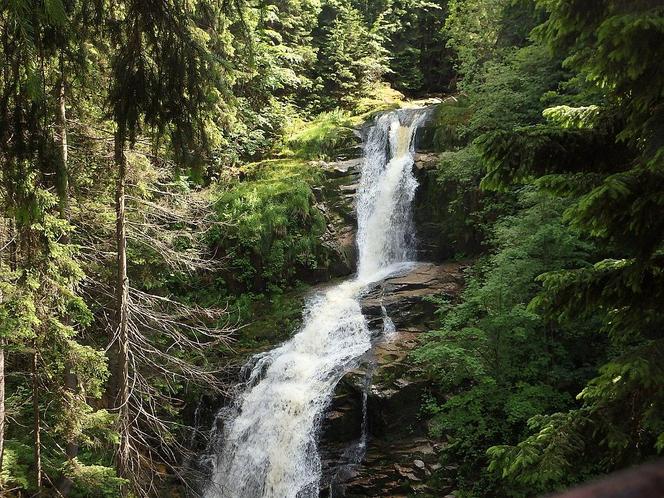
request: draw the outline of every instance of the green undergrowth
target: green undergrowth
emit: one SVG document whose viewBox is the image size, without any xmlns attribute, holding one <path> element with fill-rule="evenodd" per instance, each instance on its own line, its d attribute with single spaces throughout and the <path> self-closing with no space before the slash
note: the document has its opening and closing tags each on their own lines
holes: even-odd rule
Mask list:
<svg viewBox="0 0 664 498">
<path fill-rule="evenodd" d="M 465 128 L 471 118 L 472 114 L 467 97 L 461 95 L 447 98 L 446 100 L 436 107 L 431 124 L 434 129 L 433 144 L 435 150 L 439 152 L 456 149 L 465 145 L 467 139 L 465 135 Z"/>
<path fill-rule="evenodd" d="M 219 188 L 215 195 L 218 218 L 223 224 L 211 233 L 211 243 L 219 255 L 227 260 L 224 276 L 230 291 L 256 291 L 261 292 L 289 287 L 304 272 L 311 271 L 326 263 L 328 255 L 320 240 L 325 231 L 326 221 L 317 204 L 311 187 L 320 182 L 321 172 L 305 161 L 294 159 L 266 160 L 242 167 L 242 178 Z"/>
<path fill-rule="evenodd" d="M 297 122 L 287 140 L 287 146 L 295 156 L 307 159 L 324 159 L 328 160 L 334 157 L 339 150 L 348 149 L 354 146 L 357 141 L 354 130 L 358 124 L 357 119 L 347 111 L 341 110 L 335 110 L 330 112 L 322 113 L 312 121 L 307 123 Z"/>
<path fill-rule="evenodd" d="M 311 160 L 333 160 L 346 155 L 352 155 L 352 148 L 360 145 L 360 140 L 355 131 L 364 123 L 378 113 L 401 107 L 403 103 L 403 95 L 387 86 L 379 86 L 371 95 L 360 100 L 352 111 L 338 109 L 320 114 L 310 121 L 295 120 L 287 131 L 284 148 L 280 154 Z"/>
<path fill-rule="evenodd" d="M 294 288 L 284 292 L 276 291 L 269 294 L 244 296 L 243 325 L 240 330 L 238 341 L 235 345 L 236 351 L 255 351 L 264 349 L 289 338 L 298 328 L 301 323 L 304 297 L 310 290 L 310 286 L 300 283 Z"/>
<path fill-rule="evenodd" d="M 308 122 L 298 121 L 293 123 L 280 149 L 274 151 L 275 158 L 243 165 L 233 177 L 220 182 L 211 192 L 220 224 L 209 233 L 209 243 L 216 256 L 224 260 L 224 268 L 205 286 L 207 290 L 199 291 L 195 300 L 217 305 L 222 302 L 230 302 L 229 310 L 240 329 L 233 349 L 239 352 L 260 350 L 288 338 L 300 323 L 304 296 L 310 284 L 330 277 L 330 264 L 335 256 L 323 242 L 327 221 L 318 204 L 315 189 L 325 183 L 324 173 L 315 160 L 330 160 L 348 157 L 360 143 L 355 130 L 377 113 L 400 107 L 404 96 L 386 86 L 381 86 L 371 96 L 361 100 L 353 111 L 337 110 L 323 113 Z"/>
<path fill-rule="evenodd" d="M 213 193 L 219 220 L 224 224 L 211 233 L 210 242 L 216 253 L 228 262 L 224 277 L 227 288 L 232 292 L 269 292 L 290 288 L 298 281 L 330 264 L 330 251 L 320 242 L 326 228 L 325 217 L 317 205 L 314 188 L 321 185 L 324 179 L 322 171 L 312 160 L 345 158 L 360 142 L 354 131 L 377 113 L 400 106 L 403 95 L 387 87 L 380 87 L 369 97 L 360 101 L 353 112 L 339 110 L 323 113 L 308 122 L 295 122 L 287 135 L 283 149 L 274 153 L 280 159 L 270 159 L 242 166 L 238 176 L 219 185 Z"/>
<path fill-rule="evenodd" d="M 117 476 L 115 471 L 110 465 L 110 458 L 98 465 L 91 457 L 90 448 L 84 446 L 78 458 L 74 460 L 72 464 L 62 466 L 53 456 L 52 452 L 48 451 L 42 454 L 42 464 L 45 472 L 52 476 L 64 475 L 71 479 L 72 485 L 70 496 L 74 498 L 111 498 L 119 496 L 121 487 L 127 482 Z M 34 451 L 28 436 L 23 440 L 11 439 L 6 440 L 3 454 L 2 469 L 0 476 L 0 483 L 5 489 L 18 488 L 31 492 L 37 492 L 33 474 L 33 461 Z"/>
</svg>

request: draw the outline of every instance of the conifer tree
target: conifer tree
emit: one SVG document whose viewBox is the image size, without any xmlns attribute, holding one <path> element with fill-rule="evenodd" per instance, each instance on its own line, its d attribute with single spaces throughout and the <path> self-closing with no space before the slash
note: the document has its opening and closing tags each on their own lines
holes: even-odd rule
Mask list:
<svg viewBox="0 0 664 498">
<path fill-rule="evenodd" d="M 175 159 L 182 165 L 193 154 L 205 150 L 207 144 L 207 117 L 222 104 L 221 100 L 229 91 L 229 68 L 219 62 L 228 47 L 217 45 L 211 34 L 228 29 L 229 18 L 233 13 L 226 4 L 220 8 L 213 2 L 191 2 L 177 1 L 155 4 L 138 1 L 126 1 L 122 12 L 109 26 L 110 36 L 114 41 L 112 85 L 110 98 L 115 126 L 114 138 L 116 232 L 115 331 L 113 341 L 116 345 L 115 372 L 116 398 L 115 405 L 118 412 L 120 440 L 117 456 L 118 474 L 130 481 L 132 491 L 142 495 L 152 491 L 152 480 L 143 478 L 146 468 L 141 462 L 143 451 L 153 459 L 163 458 L 165 463 L 173 465 L 177 455 L 167 447 L 173 436 L 169 434 L 168 424 L 157 413 L 156 399 L 158 392 L 143 375 L 144 368 L 159 372 L 163 377 L 209 383 L 212 388 L 215 380 L 212 374 L 178 356 L 163 351 L 148 337 L 158 331 L 163 336 L 152 339 L 159 343 L 168 338 L 175 349 L 190 348 L 193 354 L 206 344 L 225 339 L 228 329 L 209 329 L 185 323 L 193 318 L 181 316 L 185 334 L 172 319 L 159 323 L 160 312 L 156 309 L 150 314 L 141 309 L 141 305 L 175 307 L 178 314 L 196 312 L 162 297 L 132 291 L 128 274 L 127 178 L 132 165 L 128 160 L 128 148 L 133 146 L 139 132 L 147 128 L 170 139 Z M 160 446 L 164 449 L 162 456 L 154 449 Z M 167 403 L 172 392 L 162 399 Z M 159 216 L 163 219 L 165 210 Z"/>
<path fill-rule="evenodd" d="M 66 146 L 64 114 L 64 74 L 67 40 L 67 13 L 61 1 L 43 3 L 25 1 L 3 6 L 3 40 L 2 53 L 5 64 L 2 80 L 3 115 L 0 121 L 0 135 L 2 139 L 2 199 L 11 228 L 9 265 L 3 266 L 4 303 L 3 342 L 11 341 L 11 352 L 30 356 L 34 485 L 39 493 L 46 480 L 52 483 L 56 477 L 43 466 L 44 443 L 43 426 L 49 426 L 49 441 L 58 434 L 68 438 L 71 434 L 59 421 L 67 420 L 76 426 L 92 411 L 84 400 L 75 403 L 62 393 L 63 379 L 67 376 L 58 366 L 64 363 L 73 365 L 81 386 L 98 386 L 89 393 L 92 397 L 102 395 L 98 387 L 104 380 L 105 360 L 98 352 L 77 342 L 75 336 L 88 321 L 88 310 L 76 292 L 82 273 L 75 260 L 75 249 L 69 242 L 71 227 L 65 219 L 68 192 L 66 187 Z M 43 414 L 45 404 L 53 402 L 59 409 Z M 50 132 L 59 123 L 59 136 Z M 59 107 L 61 111 L 59 120 L 54 110 Z M 54 456 L 59 460 L 64 457 L 56 451 Z"/>
<path fill-rule="evenodd" d="M 367 94 L 372 84 L 378 81 L 386 70 L 384 48 L 380 45 L 377 35 L 369 30 L 360 13 L 348 0 L 335 0 L 325 3 L 319 17 L 319 27 L 315 37 L 318 50 L 318 60 L 315 70 L 318 85 L 317 90 L 322 99 L 320 106 L 324 109 L 339 107 L 348 107 L 359 98 Z"/>
<path fill-rule="evenodd" d="M 535 182 L 545 188 L 576 199 L 565 216 L 571 225 L 608 248 L 606 257 L 588 268 L 547 273 L 540 278 L 545 289 L 530 305 L 556 322 L 599 313 L 615 352 L 578 396 L 582 406 L 575 411 L 534 418 L 530 426 L 536 433 L 516 446 L 498 446 L 491 449 L 492 467 L 514 481 L 535 486 L 558 481 L 582 459 L 587 467 L 608 471 L 645 460 L 664 450 L 664 361 L 664 318 L 660 309 L 664 298 L 664 219 L 664 150 L 660 139 L 663 119 L 664 77 L 658 67 L 664 55 L 664 8 L 656 2 L 641 0 L 631 2 L 609 1 L 594 3 L 572 1 L 539 3 L 548 10 L 549 19 L 535 31 L 553 50 L 567 56 L 566 65 L 595 87 L 586 96 L 586 106 L 559 106 L 545 111 L 548 124 L 519 130 L 517 134 L 502 131 L 486 138 L 483 146 L 490 168 L 484 185 L 501 187 L 511 182 Z"/>
</svg>

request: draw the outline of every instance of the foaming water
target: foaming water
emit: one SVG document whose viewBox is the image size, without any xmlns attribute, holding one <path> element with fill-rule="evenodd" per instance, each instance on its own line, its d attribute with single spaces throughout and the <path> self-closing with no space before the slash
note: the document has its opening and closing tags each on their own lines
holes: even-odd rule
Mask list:
<svg viewBox="0 0 664 498">
<path fill-rule="evenodd" d="M 424 109 L 407 112 L 396 111 L 381 115 L 368 132 L 357 200 L 359 261 L 357 276 L 315 296 L 307 303 L 302 327 L 290 340 L 271 351 L 255 356 L 247 366 L 248 380 L 232 408 L 220 414 L 224 421 L 224 430 L 216 435 L 212 480 L 203 495 L 208 498 L 318 498 L 321 467 L 316 441 L 321 418 L 339 380 L 371 346 L 371 336 L 358 299 L 373 284 L 403 269 L 412 256 L 413 237 L 411 207 L 417 184 L 412 172 L 414 136 L 425 115 Z"/>
<path fill-rule="evenodd" d="M 412 169 L 414 161 L 413 140 L 417 128 L 425 116 L 424 111 L 414 116 L 408 126 L 402 126 L 399 113 L 383 114 L 369 133 L 365 148 L 365 159 L 362 171 L 357 205 L 358 223 L 358 248 L 359 252 L 358 273 L 360 278 L 365 278 L 398 261 L 408 261 L 413 255 L 413 233 L 411 207 L 417 185 Z"/>
</svg>

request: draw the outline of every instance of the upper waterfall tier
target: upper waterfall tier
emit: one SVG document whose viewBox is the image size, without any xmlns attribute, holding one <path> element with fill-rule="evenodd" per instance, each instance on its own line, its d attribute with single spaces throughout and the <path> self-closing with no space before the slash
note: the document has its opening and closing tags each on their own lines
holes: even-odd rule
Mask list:
<svg viewBox="0 0 664 498">
<path fill-rule="evenodd" d="M 382 115 L 370 130 L 365 145 L 365 152 L 357 203 L 358 225 L 358 278 L 366 278 L 391 264 L 412 259 L 414 246 L 414 234 L 411 207 L 417 185 L 412 169 L 414 161 L 414 137 L 417 129 L 426 116 L 426 111 L 416 110 L 417 112 L 393 112 Z"/>
</svg>

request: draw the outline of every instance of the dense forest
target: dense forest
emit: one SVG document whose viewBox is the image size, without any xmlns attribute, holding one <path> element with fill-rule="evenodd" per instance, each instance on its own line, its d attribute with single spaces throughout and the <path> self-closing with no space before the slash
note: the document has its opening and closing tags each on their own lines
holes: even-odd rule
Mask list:
<svg viewBox="0 0 664 498">
<path fill-rule="evenodd" d="M 342 275 L 326 237 L 329 221 L 320 207 L 321 163 L 352 154 L 360 127 L 384 112 L 436 97 L 428 127 L 435 179 L 426 196 L 431 211 L 444 220 L 436 236 L 447 246 L 446 259 L 465 262 L 464 286 L 458 297 L 435 297 L 436 325 L 422 335 L 409 358 L 428 387 L 419 410 L 431 437 L 445 440 L 423 496 L 442 496 L 442 475 L 451 476 L 456 497 L 528 497 L 562 490 L 612 472 L 657 459 L 664 449 L 664 4 L 658 0 L 153 0 L 2 0 L 0 23 L 0 214 L 0 487 L 2 496 L 197 496 L 209 470 L 197 464 L 208 427 L 197 427 L 195 411 L 201 400 L 229 397 L 245 358 L 287 340 L 301 323 L 302 298 L 314 285 Z"/>
</svg>

